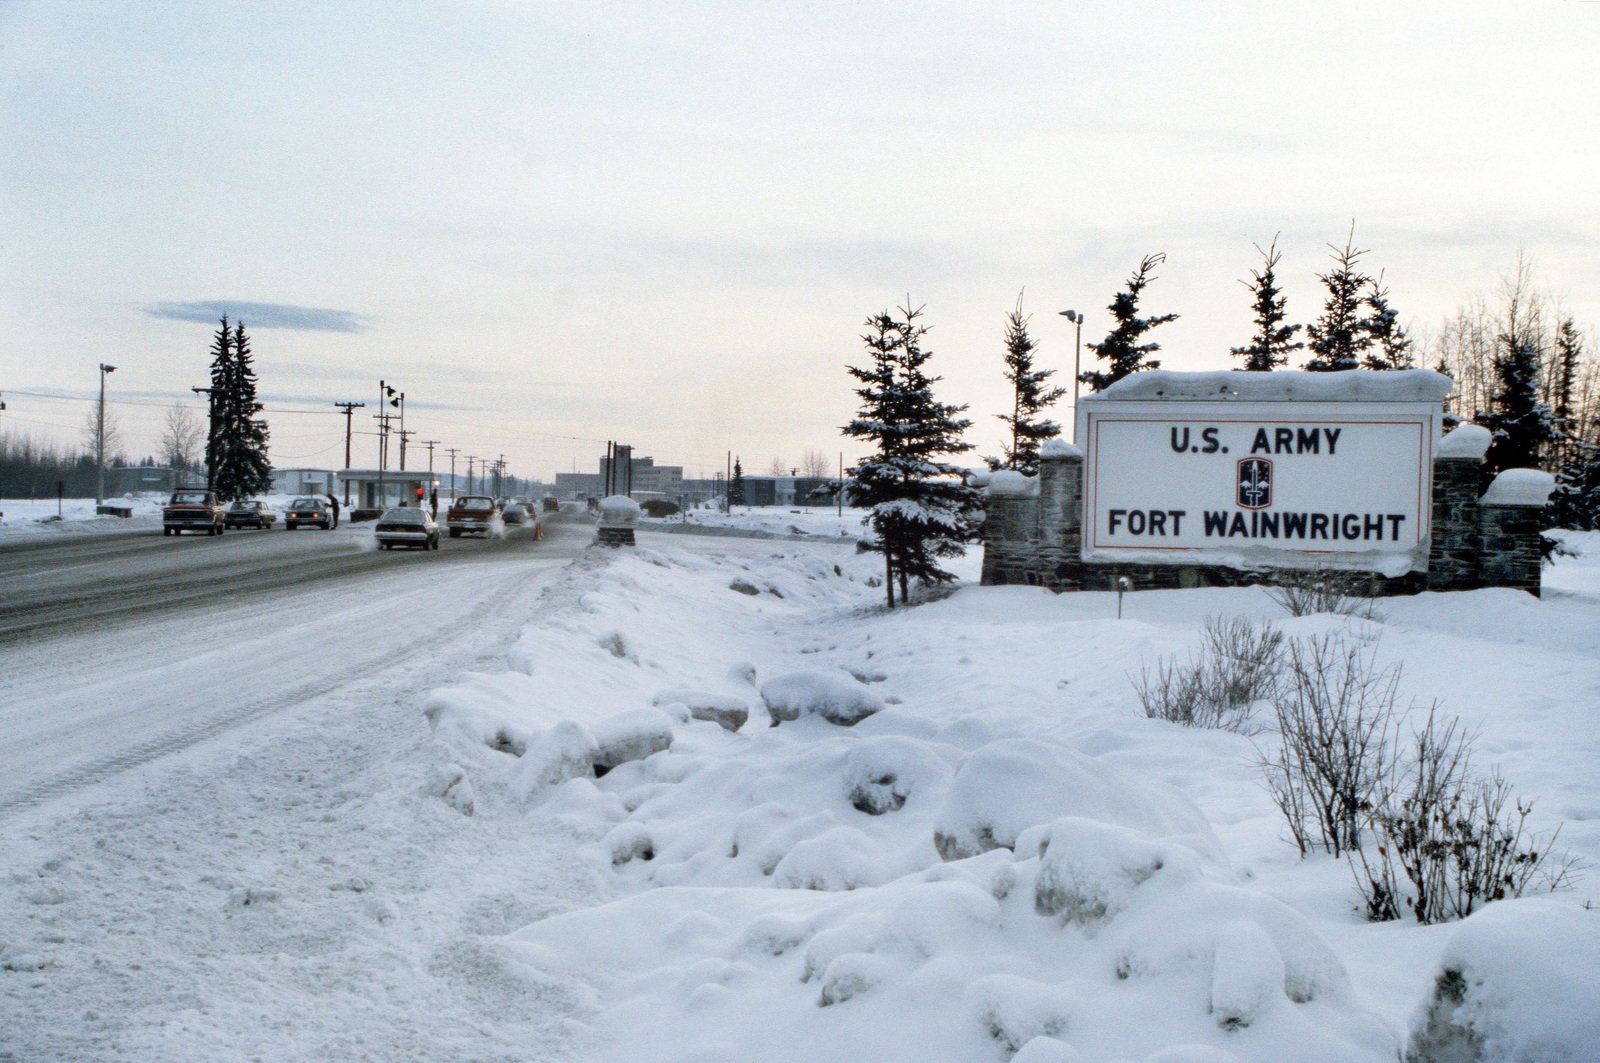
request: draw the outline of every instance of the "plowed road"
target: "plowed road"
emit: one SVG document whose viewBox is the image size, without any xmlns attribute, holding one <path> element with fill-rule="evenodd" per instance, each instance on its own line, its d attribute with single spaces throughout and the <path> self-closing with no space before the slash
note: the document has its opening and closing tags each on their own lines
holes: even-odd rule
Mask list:
<svg viewBox="0 0 1600 1063">
<path fill-rule="evenodd" d="M 0 815 L 39 806 L 229 731 L 362 682 L 395 661 L 437 656 L 514 636 L 552 570 L 584 551 L 593 537 L 592 525 L 548 520 L 543 542 L 516 526 L 499 539 L 443 539 L 439 552 L 374 550 L 370 523 L 327 531 L 234 531 L 223 536 L 166 538 L 153 529 L 32 540 L 0 546 Z"/>
</svg>

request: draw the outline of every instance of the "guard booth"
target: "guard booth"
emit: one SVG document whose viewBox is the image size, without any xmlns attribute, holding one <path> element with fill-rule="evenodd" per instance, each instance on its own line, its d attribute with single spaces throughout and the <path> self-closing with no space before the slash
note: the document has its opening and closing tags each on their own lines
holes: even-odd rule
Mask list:
<svg viewBox="0 0 1600 1063">
<path fill-rule="evenodd" d="M 339 472 L 343 503 L 350 507 L 348 520 L 355 521 L 374 519 L 387 509 L 399 506 L 426 506 L 439 483 L 438 478 L 426 472 L 368 469 L 344 469 Z"/>
</svg>

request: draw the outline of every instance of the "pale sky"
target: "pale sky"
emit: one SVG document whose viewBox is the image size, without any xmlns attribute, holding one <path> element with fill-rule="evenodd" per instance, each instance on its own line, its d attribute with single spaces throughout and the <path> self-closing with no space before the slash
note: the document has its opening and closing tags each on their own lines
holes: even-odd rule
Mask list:
<svg viewBox="0 0 1600 1063">
<path fill-rule="evenodd" d="M 206 382 L 213 319 L 227 307 L 250 328 L 276 465 L 342 465 L 344 400 L 375 402 L 380 377 L 408 393 L 407 427 L 467 454 L 505 456 L 518 476 L 593 470 L 608 438 L 705 476 L 733 449 L 753 472 L 815 452 L 860 454 L 838 431 L 857 408 L 844 365 L 862 360 L 862 319 L 906 299 L 925 306 L 941 399 L 969 403 L 978 455 L 999 450 L 1004 316 L 1023 289 L 1041 361 L 1070 386 L 1074 336 L 1060 309 L 1086 312 L 1085 343 L 1111 327 L 1106 305 L 1145 253 L 1168 253 L 1143 309 L 1183 315 L 1154 333 L 1167 369 L 1226 369 L 1250 330 L 1249 293 L 1237 282 L 1259 263 L 1251 244 L 1278 237 L 1292 320 L 1315 318 L 1328 243 L 1343 244 L 1350 223 L 1411 328 L 1430 329 L 1475 293 L 1493 293 L 1522 251 L 1547 289 L 1600 340 L 1600 2 L 1417 3 L 659 3 L 0 0 L 0 400 L 0 431 L 76 443 L 104 361 L 119 366 L 107 389 L 132 455 L 155 452 L 163 408 Z M 356 440 L 355 465 L 376 461 L 369 420 Z"/>
</svg>

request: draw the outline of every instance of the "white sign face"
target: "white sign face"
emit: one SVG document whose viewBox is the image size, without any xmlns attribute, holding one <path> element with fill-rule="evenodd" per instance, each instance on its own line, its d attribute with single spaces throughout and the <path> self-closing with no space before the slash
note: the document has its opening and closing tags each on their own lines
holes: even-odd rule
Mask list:
<svg viewBox="0 0 1600 1063">
<path fill-rule="evenodd" d="M 1315 554 L 1398 553 L 1414 552 L 1428 537 L 1437 407 L 1424 403 L 1351 403 L 1144 401 L 1106 401 L 1085 410 L 1079 421 L 1079 443 L 1085 448 L 1083 555 L 1100 560 L 1144 559 L 1183 563 L 1185 553 Z"/>
</svg>

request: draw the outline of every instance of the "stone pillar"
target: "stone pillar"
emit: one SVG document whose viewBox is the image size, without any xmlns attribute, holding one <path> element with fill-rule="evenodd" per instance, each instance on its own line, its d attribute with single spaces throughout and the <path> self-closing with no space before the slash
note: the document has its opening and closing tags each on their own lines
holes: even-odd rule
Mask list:
<svg viewBox="0 0 1600 1063">
<path fill-rule="evenodd" d="M 1464 590 L 1482 586 L 1480 566 L 1479 501 L 1483 488 L 1483 458 L 1492 439 L 1491 433 L 1481 426 L 1462 424 L 1444 436 L 1439 445 L 1433 467 L 1433 497 L 1427 579 L 1428 590 Z"/>
<path fill-rule="evenodd" d="M 1043 570 L 1041 582 L 1055 590 L 1079 589 L 1083 576 L 1081 559 L 1083 455 L 1076 447 L 1064 446 L 1049 449 L 1040 459 L 1040 559 Z"/>
<path fill-rule="evenodd" d="M 1480 570 L 1482 586 L 1518 588 L 1539 597 L 1541 591 L 1542 553 L 1541 549 L 1542 511 L 1554 486 L 1554 479 L 1549 473 L 1535 469 L 1507 469 L 1498 476 L 1480 501 L 1479 518 Z"/>
<path fill-rule="evenodd" d="M 1481 457 L 1439 457 L 1433 465 L 1433 499 L 1427 581 L 1429 590 L 1463 590 L 1482 586 L 1480 562 L 1479 497 L 1482 490 L 1483 464 Z"/>
</svg>

